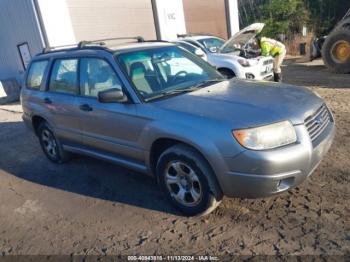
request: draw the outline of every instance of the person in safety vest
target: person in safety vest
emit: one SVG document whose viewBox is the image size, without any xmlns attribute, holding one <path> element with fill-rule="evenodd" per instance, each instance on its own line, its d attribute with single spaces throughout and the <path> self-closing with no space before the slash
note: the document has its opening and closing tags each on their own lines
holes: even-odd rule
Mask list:
<svg viewBox="0 0 350 262">
<path fill-rule="evenodd" d="M 256 36 L 256 44 L 261 50 L 261 55 L 264 56 L 270 56 L 274 57 L 273 69 L 274 71 L 274 81 L 277 82 L 281 82 L 282 80 L 282 75 L 281 66 L 286 55 L 286 48 L 284 44 L 276 40 L 264 37 L 263 38 L 260 35 Z"/>
</svg>

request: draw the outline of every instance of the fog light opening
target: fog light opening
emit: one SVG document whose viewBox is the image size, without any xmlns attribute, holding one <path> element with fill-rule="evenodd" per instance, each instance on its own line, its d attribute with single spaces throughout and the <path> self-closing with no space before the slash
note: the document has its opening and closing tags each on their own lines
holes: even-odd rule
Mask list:
<svg viewBox="0 0 350 262">
<path fill-rule="evenodd" d="M 287 190 L 293 186 L 294 184 L 295 179 L 294 177 L 290 177 L 285 179 L 279 180 L 277 182 L 277 191 L 283 191 Z"/>
<path fill-rule="evenodd" d="M 246 78 L 251 80 L 255 79 L 255 76 L 254 75 L 250 73 L 246 73 Z"/>
</svg>

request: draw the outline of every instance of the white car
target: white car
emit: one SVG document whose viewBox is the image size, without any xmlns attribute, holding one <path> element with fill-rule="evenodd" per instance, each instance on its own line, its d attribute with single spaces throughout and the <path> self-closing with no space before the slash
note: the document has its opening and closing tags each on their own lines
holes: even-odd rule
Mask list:
<svg viewBox="0 0 350 262">
<path fill-rule="evenodd" d="M 257 34 L 261 32 L 265 24 L 261 23 L 255 23 L 238 32 L 226 42 L 222 39 L 218 37 L 207 35 L 185 35 L 178 40 L 185 41 L 202 49 L 206 53 L 208 62 L 215 67 L 224 75 L 229 78 L 235 77 L 244 79 L 267 80 L 273 79 L 273 57 L 267 57 L 257 56 L 255 52 L 251 49 L 248 46 L 250 42 Z"/>
<path fill-rule="evenodd" d="M 190 52 L 200 57 L 204 60 L 208 62 L 208 58 L 206 53 L 200 48 L 188 42 L 181 40 L 177 40 L 179 41 L 175 41 L 174 43 Z"/>
</svg>

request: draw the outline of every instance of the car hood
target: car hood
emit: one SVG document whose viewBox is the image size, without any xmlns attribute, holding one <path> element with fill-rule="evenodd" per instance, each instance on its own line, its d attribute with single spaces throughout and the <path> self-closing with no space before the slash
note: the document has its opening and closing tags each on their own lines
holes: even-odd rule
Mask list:
<svg viewBox="0 0 350 262">
<path fill-rule="evenodd" d="M 255 23 L 241 30 L 235 34 L 221 47 L 221 51 L 227 49 L 241 49 L 248 44 L 249 41 L 262 31 L 265 25 L 264 23 Z"/>
<path fill-rule="evenodd" d="M 199 90 L 154 102 L 154 105 L 164 110 L 169 110 L 194 116 L 211 119 L 225 124 L 229 124 L 231 128 L 245 128 L 269 124 L 281 121 L 287 120 L 291 121 L 294 125 L 302 124 L 306 118 L 319 108 L 324 103 L 322 99 L 306 88 L 283 84 L 261 81 L 250 81 L 233 79 L 235 80 L 221 82 Z"/>
</svg>

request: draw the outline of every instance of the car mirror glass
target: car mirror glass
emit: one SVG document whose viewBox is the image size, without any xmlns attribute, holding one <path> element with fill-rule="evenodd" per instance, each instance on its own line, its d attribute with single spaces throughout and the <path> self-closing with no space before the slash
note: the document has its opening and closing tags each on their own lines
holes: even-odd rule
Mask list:
<svg viewBox="0 0 350 262">
<path fill-rule="evenodd" d="M 112 88 L 104 91 L 100 91 L 98 94 L 98 101 L 101 103 L 124 103 L 128 102 L 128 98 L 127 97 L 122 90 L 121 90 L 117 88 Z"/>
<path fill-rule="evenodd" d="M 209 48 L 210 52 L 215 53 L 217 53 L 218 50 L 217 47 L 211 47 Z"/>
</svg>

